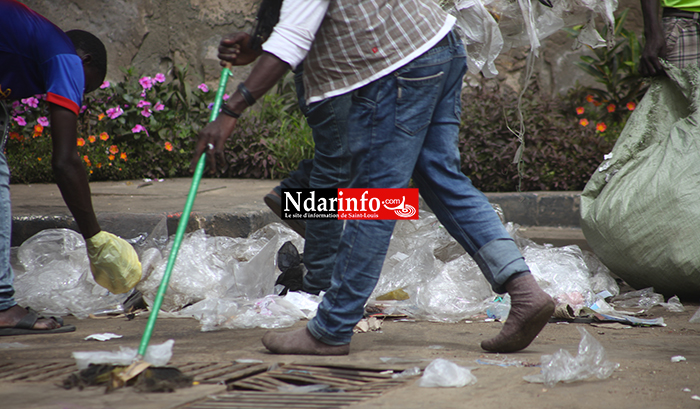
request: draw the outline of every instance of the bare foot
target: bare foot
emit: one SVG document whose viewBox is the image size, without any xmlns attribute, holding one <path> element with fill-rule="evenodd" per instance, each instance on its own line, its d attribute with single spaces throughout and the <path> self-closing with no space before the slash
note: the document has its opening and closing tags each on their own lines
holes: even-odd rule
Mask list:
<svg viewBox="0 0 700 409">
<path fill-rule="evenodd" d="M 17 305 L 0 312 L 0 328 L 11 328 L 16 326 L 22 318 L 29 314 L 28 310 Z M 50 318 L 39 318 L 31 329 L 38 330 L 47 330 L 60 328 L 61 324 L 55 320 Z"/>
<path fill-rule="evenodd" d="M 510 312 L 501 331 L 496 337 L 482 342 L 481 347 L 487 351 L 504 353 L 522 350 L 528 346 L 545 326 L 551 317 L 555 306 L 553 301 L 549 295 L 543 292 L 530 273 L 513 279 L 506 283 L 506 289 L 511 297 L 511 307 Z"/>
</svg>

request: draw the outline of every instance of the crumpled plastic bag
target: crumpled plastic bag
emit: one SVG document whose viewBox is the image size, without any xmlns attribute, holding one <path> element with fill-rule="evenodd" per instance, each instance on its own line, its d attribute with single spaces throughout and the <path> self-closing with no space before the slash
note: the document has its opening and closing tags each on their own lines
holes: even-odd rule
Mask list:
<svg viewBox="0 0 700 409">
<path fill-rule="evenodd" d="M 224 236 L 208 236 L 203 229 L 185 235 L 172 270 L 168 287 L 160 309 L 167 312 L 177 311 L 188 305 L 195 304 L 205 299 L 234 298 L 256 299 L 274 293 L 275 281 L 280 272 L 276 266 L 276 255 L 279 249 L 285 242 L 290 241 L 297 247 L 303 247 L 303 240 L 295 232 L 279 223 L 272 223 L 256 231 L 247 238 L 236 238 Z M 142 292 L 145 301 L 151 306 L 163 277 L 172 245 L 172 241 L 157 240 L 157 244 L 141 246 L 141 253 L 144 279 L 135 287 Z"/>
<path fill-rule="evenodd" d="M 698 308 L 698 309 L 689 320 L 690 323 L 700 323 L 700 308 Z"/>
<path fill-rule="evenodd" d="M 448 360 L 439 358 L 432 361 L 426 368 L 418 383 L 419 387 L 461 387 L 478 382 L 477 378 L 472 374 L 470 369 L 458 365 Z"/>
<path fill-rule="evenodd" d="M 72 314 L 79 318 L 87 318 L 89 314 L 96 314 L 104 312 L 123 312 L 122 304 L 130 294 L 113 294 L 96 283 L 91 273 L 84 238 L 78 233 L 69 229 L 46 229 L 29 238 L 20 247 L 11 249 L 17 254 L 11 263 L 15 276 L 14 284 L 16 301 L 21 305 L 28 306 L 45 315 L 62 316 Z"/>
<path fill-rule="evenodd" d="M 105 231 L 101 231 L 86 240 L 87 248 L 91 271 L 96 282 L 113 293 L 118 294 L 125 293 L 133 289 L 142 277 L 142 267 L 137 254 L 132 245 L 125 240 L 111 233 Z"/>
<path fill-rule="evenodd" d="M 321 296 L 300 292 L 289 292 L 284 296 L 270 295 L 254 300 L 247 300 L 243 298 L 231 299 L 205 299 L 181 310 L 177 315 L 184 316 L 191 316 L 199 320 L 202 332 L 217 330 L 226 328 L 231 329 L 242 329 L 259 327 L 264 328 L 288 328 L 301 319 L 311 319 L 315 315 Z"/>
<path fill-rule="evenodd" d="M 76 364 L 80 370 L 87 368 L 91 364 L 106 364 L 127 366 L 133 363 L 137 355 L 137 350 L 132 348 L 121 346 L 119 351 L 91 351 L 73 352 L 72 356 L 76 360 Z M 172 348 L 175 341 L 171 339 L 161 344 L 151 345 L 148 346 L 143 360 L 150 363 L 155 366 L 165 366 L 170 360 L 172 356 Z"/>
<path fill-rule="evenodd" d="M 657 305 L 664 303 L 664 299 L 663 295 L 655 292 L 653 287 L 649 287 L 640 290 L 627 292 L 614 297 L 611 302 L 615 307 L 622 308 L 640 308 L 644 310 L 647 310 Z"/>
<path fill-rule="evenodd" d="M 695 297 L 700 291 L 700 243 L 697 239 L 697 222 L 700 218 L 700 130 L 700 68 L 694 65 L 681 69 L 665 64 L 667 77 L 655 79 L 627 122 L 612 151 L 593 174 L 581 195 L 581 226 L 588 243 L 603 263 L 615 274 L 635 288 L 652 287 L 666 296 Z"/>
<path fill-rule="evenodd" d="M 481 71 L 486 78 L 492 78 L 498 75 L 498 71 L 494 64 L 503 47 L 503 38 L 497 22 L 484 6 L 482 0 L 462 0 L 455 4 L 457 22 L 463 34 L 463 40 L 469 56 L 469 72 L 476 75 Z"/>
<path fill-rule="evenodd" d="M 537 375 L 525 376 L 525 380 L 531 382 L 542 382 L 548 387 L 552 387 L 559 382 L 568 383 L 583 380 L 594 376 L 600 379 L 607 379 L 621 365 L 607 360 L 605 351 L 602 345 L 582 327 L 577 327 L 582 336 L 578 349 L 578 354 L 575 358 L 567 350 L 562 349 L 551 355 L 542 355 L 541 360 L 541 373 Z"/>
</svg>

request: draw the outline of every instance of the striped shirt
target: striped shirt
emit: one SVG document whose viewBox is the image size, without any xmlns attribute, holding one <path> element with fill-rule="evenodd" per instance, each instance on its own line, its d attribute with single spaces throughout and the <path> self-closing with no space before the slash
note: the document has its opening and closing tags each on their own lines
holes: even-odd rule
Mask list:
<svg viewBox="0 0 700 409">
<path fill-rule="evenodd" d="M 415 59 L 435 45 L 452 29 L 455 19 L 444 11 L 432 0 L 332 0 L 304 63 L 304 82 L 307 102 L 314 102 L 349 92 L 386 75 Z"/>
</svg>

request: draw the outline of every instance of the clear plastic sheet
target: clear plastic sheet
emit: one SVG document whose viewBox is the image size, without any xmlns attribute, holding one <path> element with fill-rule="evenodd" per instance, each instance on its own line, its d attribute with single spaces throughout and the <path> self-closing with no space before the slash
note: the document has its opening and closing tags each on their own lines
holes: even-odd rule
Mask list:
<svg viewBox="0 0 700 409">
<path fill-rule="evenodd" d="M 667 302 L 661 304 L 667 311 L 672 312 L 682 312 L 686 311 L 680 300 L 678 296 L 673 296 L 668 299 Z"/>
<path fill-rule="evenodd" d="M 274 293 L 275 279 L 280 272 L 276 267 L 276 255 L 283 242 L 290 241 L 298 247 L 303 246 L 303 240 L 291 230 L 278 223 L 273 223 L 257 231 L 247 238 L 235 238 L 223 236 L 209 236 L 202 230 L 187 234 L 183 240 L 170 278 L 169 285 L 162 304 L 162 311 L 177 311 L 188 305 L 194 304 L 206 299 L 241 298 L 252 300 Z M 156 294 L 164 273 L 172 244 L 172 240 L 165 243 L 161 240 L 157 240 L 158 245 L 150 245 L 147 238 L 141 254 L 145 279 L 137 285 L 147 303 L 151 304 Z"/>
<path fill-rule="evenodd" d="M 538 57 L 541 41 L 563 28 L 583 25 L 583 28 L 573 48 L 587 45 L 594 48 L 605 46 L 612 47 L 614 39 L 610 36 L 604 40 L 597 31 L 595 17 L 601 17 L 609 28 L 610 34 L 614 25 L 614 12 L 617 8 L 617 0 L 555 0 L 552 8 L 546 7 L 534 0 L 457 0 L 447 7 L 448 11 L 456 17 L 458 26 L 462 34 L 469 59 L 469 71 L 474 74 L 480 72 L 487 78 L 495 77 L 498 73 L 493 61 L 502 53 L 517 47 L 529 46 L 531 54 Z"/>
<path fill-rule="evenodd" d="M 459 366 L 453 362 L 440 358 L 432 361 L 425 369 L 418 383 L 419 387 L 461 387 L 472 384 L 477 383 L 477 378 L 471 373 L 470 369 Z"/>
<path fill-rule="evenodd" d="M 577 246 L 554 247 L 550 245 L 540 245 L 518 236 L 517 232 L 518 226 L 509 222 L 506 227 L 515 239 L 523 254 L 527 263 L 539 285 L 559 303 L 568 304 L 577 312 L 582 308 L 591 306 L 597 301 L 596 294 L 606 291 L 613 296 L 619 294 L 619 287 L 610 274 L 609 270 L 590 253 L 584 252 Z"/>
<path fill-rule="evenodd" d="M 72 314 L 79 318 L 85 318 L 90 314 L 106 312 L 121 312 L 123 303 L 130 293 L 114 295 L 94 281 L 91 273 L 84 238 L 78 233 L 69 229 L 48 229 L 40 232 L 26 240 L 21 246 L 12 249 L 16 256 L 12 258 L 12 267 L 15 274 L 15 298 L 18 304 L 28 306 L 45 315 L 62 316 Z"/>
<path fill-rule="evenodd" d="M 657 305 L 664 303 L 664 298 L 662 294 L 655 293 L 653 287 L 649 287 L 640 290 L 628 292 L 615 297 L 611 300 L 612 306 L 619 308 L 639 308 L 647 310 Z"/>
<path fill-rule="evenodd" d="M 489 284 L 479 269 L 475 261 L 470 256 L 466 255 L 443 265 L 433 279 L 422 282 L 415 292 L 416 317 L 433 321 L 450 322 L 456 322 L 470 317 L 485 311 L 487 305 L 494 295 Z"/>
<path fill-rule="evenodd" d="M 700 308 L 698 308 L 698 309 L 689 320 L 690 323 L 700 323 Z"/>
<path fill-rule="evenodd" d="M 542 382 L 548 387 L 552 387 L 559 382 L 567 383 L 584 380 L 594 376 L 600 379 L 607 379 L 621 365 L 607 360 L 606 353 L 602 345 L 582 327 L 577 327 L 582 337 L 578 349 L 578 354 L 575 358 L 566 349 L 561 349 L 554 354 L 541 356 L 541 374 L 523 377 L 530 382 Z"/>
<path fill-rule="evenodd" d="M 137 355 L 137 350 L 135 349 L 121 346 L 118 351 L 95 351 L 73 352 L 71 356 L 76 360 L 76 364 L 80 370 L 87 368 L 91 364 L 109 364 L 114 365 L 127 366 L 133 363 Z M 150 345 L 148 346 L 143 360 L 150 363 L 155 366 L 166 366 L 172 356 L 172 348 L 174 344 L 174 340 L 170 339 L 162 344 Z"/>
<path fill-rule="evenodd" d="M 253 301 L 249 301 L 241 298 L 237 299 L 206 299 L 185 308 L 179 314 L 183 316 L 192 316 L 200 321 L 202 331 L 211 331 L 221 329 L 253 328 L 257 327 L 268 328 L 282 328 L 290 326 L 301 319 L 309 319 L 313 317 L 322 297 L 302 292 L 290 292 L 284 296 L 269 295 Z"/>
<path fill-rule="evenodd" d="M 192 316 L 200 320 L 203 332 L 224 328 L 278 328 L 290 326 L 300 319 L 314 317 L 320 297 L 300 292 L 290 292 L 281 298 L 274 283 L 281 273 L 276 264 L 279 248 L 289 240 L 298 249 L 303 249 L 303 239 L 285 225 L 273 223 L 255 232 L 248 238 L 215 237 L 206 235 L 202 230 L 188 234 L 183 240 L 161 308 L 178 316 Z M 510 305 L 508 296 L 500 298 L 494 293 L 475 262 L 447 232 L 432 213 L 422 211 L 420 220 L 400 221 L 396 225 L 378 284 L 368 303 L 384 307 L 384 312 L 406 314 L 410 317 L 443 322 L 454 322 L 484 313 L 499 320 L 506 318 Z M 106 303 L 109 307 L 120 306 L 123 298 L 107 294 L 91 280 L 84 247 L 78 233 L 46 230 L 43 235 L 62 237 L 47 244 L 38 238 L 27 242 L 25 248 L 18 252 L 17 260 L 23 260 L 22 268 L 41 274 L 44 268 L 57 283 L 37 285 L 20 273 L 19 288 L 35 301 L 26 305 L 59 315 L 73 313 L 81 317 L 101 310 L 94 303 Z M 596 294 L 618 295 L 619 290 L 606 268 L 594 257 L 573 246 L 557 248 L 539 245 L 518 235 L 517 226 L 509 223 L 507 228 L 521 249 L 537 280 L 548 293 L 561 302 L 577 307 L 596 305 L 599 309 L 606 306 L 604 299 Z M 149 235 L 142 235 L 132 241 L 140 256 L 144 272 L 142 281 L 137 286 L 150 306 L 160 284 L 171 246 L 164 219 Z M 52 297 L 69 304 L 71 308 L 41 308 Z M 375 298 L 387 294 L 400 294 L 408 299 L 378 302 Z M 75 273 L 55 274 L 57 260 L 79 267 L 61 267 L 58 271 L 74 269 Z"/>
</svg>

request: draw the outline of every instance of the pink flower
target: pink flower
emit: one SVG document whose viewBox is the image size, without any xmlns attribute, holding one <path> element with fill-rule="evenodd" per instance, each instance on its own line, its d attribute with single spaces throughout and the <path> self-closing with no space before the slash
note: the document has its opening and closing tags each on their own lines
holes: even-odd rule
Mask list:
<svg viewBox="0 0 700 409">
<path fill-rule="evenodd" d="M 101 89 L 105 89 L 110 87 L 111 85 L 109 81 L 104 81 L 100 86 L 99 88 Z"/>
<path fill-rule="evenodd" d="M 148 90 L 152 88 L 153 84 L 153 79 L 150 77 L 144 76 L 146 77 L 142 77 L 139 81 L 140 85 L 142 86 L 144 90 Z"/>
<path fill-rule="evenodd" d="M 139 108 L 141 108 L 145 106 L 149 106 L 152 104 L 149 102 L 144 100 L 140 100 L 137 104 L 136 106 Z"/>
<path fill-rule="evenodd" d="M 137 124 L 130 130 L 134 133 L 139 133 L 143 131 L 146 131 L 147 133 L 145 126 L 144 128 L 141 124 Z"/>
<path fill-rule="evenodd" d="M 107 117 L 108 115 L 111 119 L 115 119 L 123 114 L 123 109 L 122 111 L 121 107 L 117 106 L 116 108 L 111 108 L 106 111 Z"/>
<path fill-rule="evenodd" d="M 154 78 L 155 81 L 159 83 L 163 83 L 165 80 L 166 79 L 164 74 L 160 73 L 157 73 Z"/>
<path fill-rule="evenodd" d="M 223 96 L 223 101 L 227 101 L 230 97 L 230 95 L 225 93 Z"/>
<path fill-rule="evenodd" d="M 37 108 L 38 106 L 39 101 L 38 99 L 34 97 L 29 97 L 31 98 L 22 99 L 21 102 L 33 108 Z"/>
<path fill-rule="evenodd" d="M 154 111 L 161 111 L 165 109 L 164 104 L 160 103 L 162 102 L 157 102 L 154 107 Z"/>
<path fill-rule="evenodd" d="M 40 125 L 45 126 L 43 127 L 49 126 L 49 122 L 47 118 L 45 117 L 39 117 L 37 120 L 37 121 Z"/>
<path fill-rule="evenodd" d="M 141 115 L 147 118 L 151 116 L 151 111 L 149 109 L 145 108 L 141 111 Z"/>
<path fill-rule="evenodd" d="M 17 116 L 19 117 L 14 117 L 13 120 L 17 122 L 17 124 L 21 126 L 25 126 L 26 125 L 26 121 L 23 117 Z"/>
<path fill-rule="evenodd" d="M 203 83 L 198 86 L 198 87 L 201 91 L 206 93 L 207 92 L 209 91 L 208 86 L 204 83 Z"/>
</svg>

